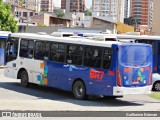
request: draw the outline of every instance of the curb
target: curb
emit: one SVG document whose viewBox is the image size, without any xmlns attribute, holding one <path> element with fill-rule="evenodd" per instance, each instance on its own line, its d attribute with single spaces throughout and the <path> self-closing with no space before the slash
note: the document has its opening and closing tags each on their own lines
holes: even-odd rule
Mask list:
<svg viewBox="0 0 160 120">
<path fill-rule="evenodd" d="M 4 66 L 0 66 L 0 69 L 4 69 Z"/>
</svg>

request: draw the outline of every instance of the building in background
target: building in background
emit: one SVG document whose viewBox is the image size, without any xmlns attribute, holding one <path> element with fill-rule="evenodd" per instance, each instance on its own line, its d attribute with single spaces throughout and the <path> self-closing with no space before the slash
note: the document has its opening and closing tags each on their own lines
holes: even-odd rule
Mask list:
<svg viewBox="0 0 160 120">
<path fill-rule="evenodd" d="M 136 19 L 137 24 L 136 22 L 136 24 L 141 25 L 148 25 L 149 10 L 149 0 L 132 0 L 131 3 L 131 14 L 132 18 Z"/>
<path fill-rule="evenodd" d="M 53 1 L 55 0 L 41 0 L 41 12 L 53 12 L 54 8 L 54 2 Z"/>
<path fill-rule="evenodd" d="M 99 16 L 105 16 L 103 17 L 107 16 L 110 16 L 115 18 L 116 22 L 123 22 L 124 20 L 124 0 L 92 0 L 92 5 L 93 13 L 91 14 L 97 14 Z"/>
<path fill-rule="evenodd" d="M 67 13 L 68 12 L 84 12 L 85 6 L 85 0 L 61 0 L 61 9 L 65 9 Z"/>
<path fill-rule="evenodd" d="M 10 3 L 10 4 L 15 6 L 22 7 L 32 10 L 36 11 L 37 13 L 40 12 L 41 8 L 41 0 L 5 0 L 6 3 Z"/>
<path fill-rule="evenodd" d="M 131 15 L 131 0 L 124 0 L 124 18 L 129 18 Z"/>
<path fill-rule="evenodd" d="M 61 18 L 57 17 L 57 16 L 46 13 L 41 13 L 43 14 L 36 15 L 31 17 L 31 19 L 33 23 L 37 23 L 37 25 L 43 24 L 44 25 L 48 26 L 61 27 L 70 27 L 71 23 L 72 20 L 67 18 L 63 18 L 65 17 Z"/>
<path fill-rule="evenodd" d="M 149 26 L 152 34 L 159 35 L 160 35 L 160 29 L 159 31 L 160 21 L 160 1 L 158 0 L 150 0 L 149 3 L 150 3 L 149 12 Z"/>
<path fill-rule="evenodd" d="M 116 23 L 105 18 L 105 17 L 98 16 L 96 17 L 92 17 L 91 24 L 91 28 L 96 29 L 106 29 L 104 30 L 108 31 L 109 34 L 116 34 L 117 33 L 117 29 L 116 28 L 117 24 Z"/>
<path fill-rule="evenodd" d="M 35 10 L 37 13 L 42 12 L 53 12 L 54 7 L 54 3 L 52 2 L 55 0 L 7 0 L 4 2 L 9 3 L 12 5 L 13 5 L 26 8 L 28 9 Z"/>
<path fill-rule="evenodd" d="M 117 24 L 117 33 L 120 34 L 124 34 L 128 32 L 134 32 L 134 27 L 132 26 L 130 26 L 120 22 L 115 23 Z"/>
</svg>

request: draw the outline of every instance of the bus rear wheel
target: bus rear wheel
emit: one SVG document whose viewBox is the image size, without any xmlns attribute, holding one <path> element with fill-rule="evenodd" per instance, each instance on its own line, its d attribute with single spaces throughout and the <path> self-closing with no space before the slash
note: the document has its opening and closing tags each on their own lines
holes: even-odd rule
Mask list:
<svg viewBox="0 0 160 120">
<path fill-rule="evenodd" d="M 28 87 L 29 86 L 28 75 L 26 71 L 24 69 L 21 73 L 21 85 L 25 87 Z"/>
<path fill-rule="evenodd" d="M 86 88 L 83 82 L 81 81 L 76 81 L 73 86 L 73 94 L 75 98 L 75 99 L 82 100 L 86 98 Z"/>
<path fill-rule="evenodd" d="M 153 90 L 156 91 L 160 91 L 160 81 L 156 82 L 155 82 L 153 86 Z"/>
</svg>

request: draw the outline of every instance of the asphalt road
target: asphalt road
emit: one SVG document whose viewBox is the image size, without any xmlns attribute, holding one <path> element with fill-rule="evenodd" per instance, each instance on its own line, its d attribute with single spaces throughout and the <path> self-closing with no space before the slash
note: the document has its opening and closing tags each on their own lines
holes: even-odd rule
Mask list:
<svg viewBox="0 0 160 120">
<path fill-rule="evenodd" d="M 89 100 L 75 100 L 73 97 L 72 93 L 67 92 L 59 90 L 52 88 L 44 87 L 36 85 L 31 85 L 31 87 L 27 88 L 22 87 L 19 80 L 12 79 L 4 77 L 3 73 L 3 69 L 0 69 L 0 110 L 29 110 L 48 111 L 52 111 L 50 110 L 57 111 L 160 111 L 160 101 L 157 100 L 149 97 L 146 95 L 127 95 L 122 98 L 114 99 L 116 100 L 111 100 L 100 98 L 93 99 Z"/>
</svg>

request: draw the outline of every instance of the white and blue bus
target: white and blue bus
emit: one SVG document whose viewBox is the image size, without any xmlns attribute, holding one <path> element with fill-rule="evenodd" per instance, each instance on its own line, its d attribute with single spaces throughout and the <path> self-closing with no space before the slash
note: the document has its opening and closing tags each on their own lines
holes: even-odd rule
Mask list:
<svg viewBox="0 0 160 120">
<path fill-rule="evenodd" d="M 152 47 L 151 45 L 135 43 L 136 44 L 126 43 L 122 43 L 115 41 L 97 41 L 84 39 L 64 37 L 55 37 L 47 35 L 43 35 L 24 33 L 12 33 L 9 37 L 6 49 L 6 57 L 5 76 L 17 79 L 21 79 L 21 83 L 23 86 L 27 86 L 31 83 L 42 85 L 49 86 L 73 92 L 74 97 L 77 99 L 85 99 L 87 95 L 94 95 L 113 96 L 117 97 L 122 96 L 126 94 L 145 94 L 150 93 L 152 81 Z"/>
</svg>

